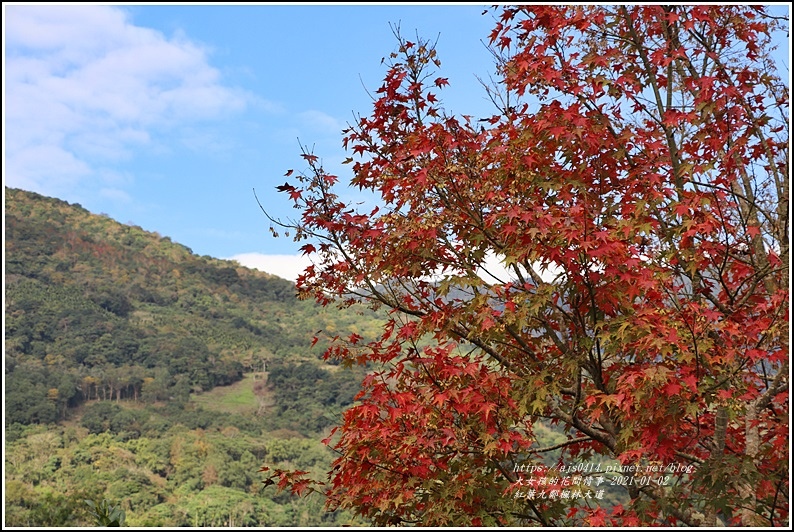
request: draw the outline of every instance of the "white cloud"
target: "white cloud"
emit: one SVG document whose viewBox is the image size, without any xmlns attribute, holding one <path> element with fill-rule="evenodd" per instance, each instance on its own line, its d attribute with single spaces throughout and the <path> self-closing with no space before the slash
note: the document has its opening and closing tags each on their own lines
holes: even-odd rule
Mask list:
<svg viewBox="0 0 794 532">
<path fill-rule="evenodd" d="M 254 100 L 251 95 L 223 84 L 219 71 L 209 64 L 207 49 L 181 35 L 168 37 L 155 30 L 134 25 L 125 11 L 119 7 L 79 5 L 18 5 L 5 8 L 5 78 L 6 184 L 55 195 L 87 177 L 102 181 L 100 168 L 131 157 L 135 149 L 151 143 L 153 135 L 165 129 L 207 119 L 218 119 L 242 110 Z"/>
<path fill-rule="evenodd" d="M 482 266 L 477 272 L 479 277 L 489 283 L 504 283 L 510 281 L 516 281 L 518 277 L 513 269 L 505 267 L 504 257 L 490 251 L 487 252 Z M 550 283 L 556 282 L 557 278 L 563 271 L 555 265 L 551 265 L 545 269 L 541 269 L 539 264 L 532 264 L 535 270 L 543 281 Z M 531 277 L 524 267 L 519 265 L 518 267 L 521 274 L 526 280 Z"/>
<path fill-rule="evenodd" d="M 116 188 L 103 188 L 99 191 L 99 195 L 104 198 L 109 199 L 116 202 L 123 203 L 129 203 L 133 200 L 128 193 L 120 189 Z"/>
<path fill-rule="evenodd" d="M 226 259 L 233 260 L 246 267 L 260 270 L 295 282 L 298 276 L 303 273 L 306 267 L 312 264 L 310 257 L 303 255 L 297 255 L 275 254 L 271 255 L 253 252 L 238 254 Z M 489 252 L 486 256 L 483 266 L 476 272 L 483 280 L 489 283 L 502 283 L 516 279 L 515 273 L 504 266 L 503 259 Z M 547 269 L 538 271 L 541 278 L 547 282 L 554 282 L 562 270 L 555 266 L 551 266 Z M 431 275 L 425 278 L 430 281 L 436 281 L 445 277 L 440 274 Z M 529 277 L 526 271 L 522 271 L 525 277 Z"/>
<path fill-rule="evenodd" d="M 234 260 L 246 267 L 260 270 L 277 276 L 295 282 L 304 269 L 311 264 L 311 260 L 306 255 L 270 255 L 258 253 L 241 253 L 228 258 L 228 260 Z"/>
<path fill-rule="evenodd" d="M 330 115 L 321 111 L 315 110 L 309 110 L 298 114 L 301 121 L 315 130 L 331 135 L 339 136 L 346 125 Z"/>
<path fill-rule="evenodd" d="M 28 145 L 12 151 L 8 138 L 10 134 L 6 132 L 5 185 L 45 193 L 41 188 L 43 178 L 49 175 L 56 176 L 61 188 L 68 189 L 72 187 L 82 178 L 92 174 L 88 165 L 60 146 L 50 144 Z"/>
</svg>

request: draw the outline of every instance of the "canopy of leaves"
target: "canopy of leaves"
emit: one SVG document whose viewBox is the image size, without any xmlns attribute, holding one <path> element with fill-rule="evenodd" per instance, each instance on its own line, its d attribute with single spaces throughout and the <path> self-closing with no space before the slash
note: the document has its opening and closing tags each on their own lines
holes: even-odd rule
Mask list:
<svg viewBox="0 0 794 532">
<path fill-rule="evenodd" d="M 303 153 L 308 169 L 280 188 L 302 213 L 299 224 L 283 223 L 316 259 L 297 282 L 301 293 L 324 304 L 384 306 L 390 314 L 377 341 L 340 337 L 328 347 L 327 358 L 377 365 L 334 437 L 326 440 L 339 454 L 326 483 L 313 483 L 298 471 L 274 470 L 270 480 L 297 493 L 319 489 L 328 495 L 330 508 L 350 508 L 379 524 L 466 525 L 781 525 L 788 522 L 789 92 L 770 57 L 772 33 L 782 24 L 759 6 L 724 5 L 552 6 L 500 7 L 490 41 L 497 67 L 494 85 L 485 89 L 496 106 L 493 117 L 452 116 L 443 109 L 439 93 L 449 82 L 434 71 L 441 64 L 431 43 L 399 39 L 369 116 L 360 117 L 347 129 L 343 144 L 352 151 L 352 184 L 377 196 L 375 205 L 347 205 L 315 153 Z M 567 437 L 557 471 L 614 458 L 621 463 L 629 504 L 601 508 L 587 488 L 564 497 L 549 479 L 562 474 L 535 474 L 549 448 L 538 444 L 535 427 L 541 419 L 563 428 Z M 680 465 L 669 482 L 646 483 L 639 472 Z"/>
<path fill-rule="evenodd" d="M 142 409 L 119 408 L 121 412 L 111 419 L 111 431 L 93 434 L 81 427 L 14 425 L 5 446 L 4 486 L 5 490 L 4 525 L 14 527 L 51 527 L 112 526 L 109 522 L 124 512 L 123 526 L 142 527 L 228 526 L 235 527 L 337 526 L 355 522 L 348 512 L 327 513 L 322 511 L 323 499 L 319 497 L 300 499 L 289 494 L 263 493 L 258 469 L 264 461 L 283 467 L 329 467 L 331 459 L 330 452 L 318 442 L 285 430 L 262 435 L 262 426 L 240 416 L 199 414 L 189 409 L 168 411 L 150 406 Z M 136 422 L 114 428 L 124 412 L 134 417 Z M 130 439 L 128 430 L 134 426 L 137 434 Z M 102 508 L 104 499 L 110 504 Z"/>
</svg>

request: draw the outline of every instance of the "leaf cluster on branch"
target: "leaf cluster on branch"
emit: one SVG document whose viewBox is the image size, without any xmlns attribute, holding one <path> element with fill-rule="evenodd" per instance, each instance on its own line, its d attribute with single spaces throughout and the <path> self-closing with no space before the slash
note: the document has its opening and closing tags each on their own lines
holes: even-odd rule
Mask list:
<svg viewBox="0 0 794 532">
<path fill-rule="evenodd" d="M 495 105 L 495 115 L 478 120 L 445 112 L 438 93 L 449 82 L 434 71 L 440 64 L 432 43 L 400 37 L 369 116 L 359 117 L 345 133 L 344 144 L 353 154 L 351 184 L 379 198 L 369 207 L 347 204 L 316 154 L 303 151 L 308 168 L 282 187 L 301 214 L 299 221 L 275 223 L 289 229 L 314 261 L 297 281 L 301 295 L 327 305 L 368 305 L 389 310 L 380 339 L 335 338 L 325 356 L 353 363 L 377 364 L 336 433 L 326 441 L 339 453 L 326 483 L 311 482 L 301 471 L 272 470 L 270 480 L 294 492 L 323 491 L 331 508 L 350 508 L 377 524 L 466 525 L 783 525 L 788 523 L 789 225 L 789 94 L 769 55 L 779 23 L 760 6 L 718 5 L 528 6 L 501 8 L 490 39 L 498 80 L 485 90 Z M 615 458 L 625 466 L 630 505 L 603 509 L 582 491 L 578 497 L 551 496 L 552 486 L 526 473 L 551 449 L 562 449 L 561 463 L 571 466 Z M 541 420 L 561 427 L 569 437 L 565 444 L 542 448 L 532 428 Z M 643 483 L 642 471 L 677 466 L 669 483 Z M 533 497 L 522 494 L 528 482 L 534 482 Z"/>
</svg>

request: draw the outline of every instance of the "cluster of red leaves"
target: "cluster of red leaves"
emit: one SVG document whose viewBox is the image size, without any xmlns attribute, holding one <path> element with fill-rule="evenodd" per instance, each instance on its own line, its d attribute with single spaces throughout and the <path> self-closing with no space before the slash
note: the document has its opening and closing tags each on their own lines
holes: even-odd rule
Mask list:
<svg viewBox="0 0 794 532">
<path fill-rule="evenodd" d="M 771 24 L 759 6 L 529 6 L 504 8 L 490 39 L 497 55 L 502 87 L 491 92 L 500 112 L 478 123 L 444 114 L 436 91 L 449 83 L 431 72 L 438 63 L 431 45 L 401 40 L 369 116 L 350 127 L 343 142 L 356 156 L 351 184 L 379 195 L 379 205 L 364 213 L 344 203 L 332 190 L 337 178 L 324 173 L 315 155 L 303 154 L 311 171 L 283 189 L 303 212 L 297 239 L 313 238 L 303 249 L 318 259 L 297 281 L 302 294 L 324 304 L 371 304 L 391 312 L 381 338 L 365 343 L 359 336 L 335 340 L 326 355 L 346 362 L 377 364 L 335 436 L 326 441 L 340 453 L 323 489 L 331 508 L 350 508 L 379 524 L 465 525 L 556 524 L 780 524 L 788 520 L 788 133 L 788 95 L 767 62 Z M 681 462 L 696 466 L 696 473 L 678 477 L 673 485 L 630 488 L 631 505 L 606 511 L 577 501 L 538 501 L 504 496 L 517 481 L 513 466 L 543 461 L 532 426 L 543 419 L 566 428 L 570 438 L 560 459 L 573 463 L 596 456 L 637 464 Z M 296 491 L 306 490 L 305 477 L 279 472 L 273 476 Z M 508 271 L 491 268 L 495 256 Z"/>
</svg>

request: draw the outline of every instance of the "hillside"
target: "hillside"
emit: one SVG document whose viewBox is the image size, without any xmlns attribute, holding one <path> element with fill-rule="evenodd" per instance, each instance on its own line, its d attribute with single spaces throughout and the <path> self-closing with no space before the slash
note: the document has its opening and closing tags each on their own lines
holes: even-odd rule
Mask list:
<svg viewBox="0 0 794 532">
<path fill-rule="evenodd" d="M 322 352 L 309 349 L 316 330 L 362 332 L 369 322 L 356 315 L 325 311 L 310 302 L 296 300 L 291 282 L 229 262 L 192 254 L 191 250 L 160 235 L 89 213 L 82 207 L 20 190 L 6 189 L 5 236 L 6 294 L 6 422 L 43 423 L 55 421 L 83 401 L 96 398 L 165 398 L 189 391 L 208 390 L 240 380 L 244 372 L 267 364 L 317 362 Z"/>
<path fill-rule="evenodd" d="M 310 347 L 316 332 L 374 335 L 377 322 L 373 317 L 322 308 L 309 301 L 297 300 L 293 283 L 231 262 L 193 254 L 188 248 L 162 236 L 91 213 L 78 205 L 7 187 L 5 210 L 5 354 L 6 526 L 74 526 L 87 523 L 81 499 L 110 495 L 129 512 L 127 524 L 143 526 L 278 525 L 318 525 L 343 519 L 338 515 L 320 516 L 321 501 L 297 501 L 269 490 L 263 497 L 257 471 L 262 464 L 291 463 L 308 467 L 330 463 L 328 451 L 316 442 L 353 400 L 364 369 L 348 370 L 323 362 L 321 346 Z"/>
</svg>

